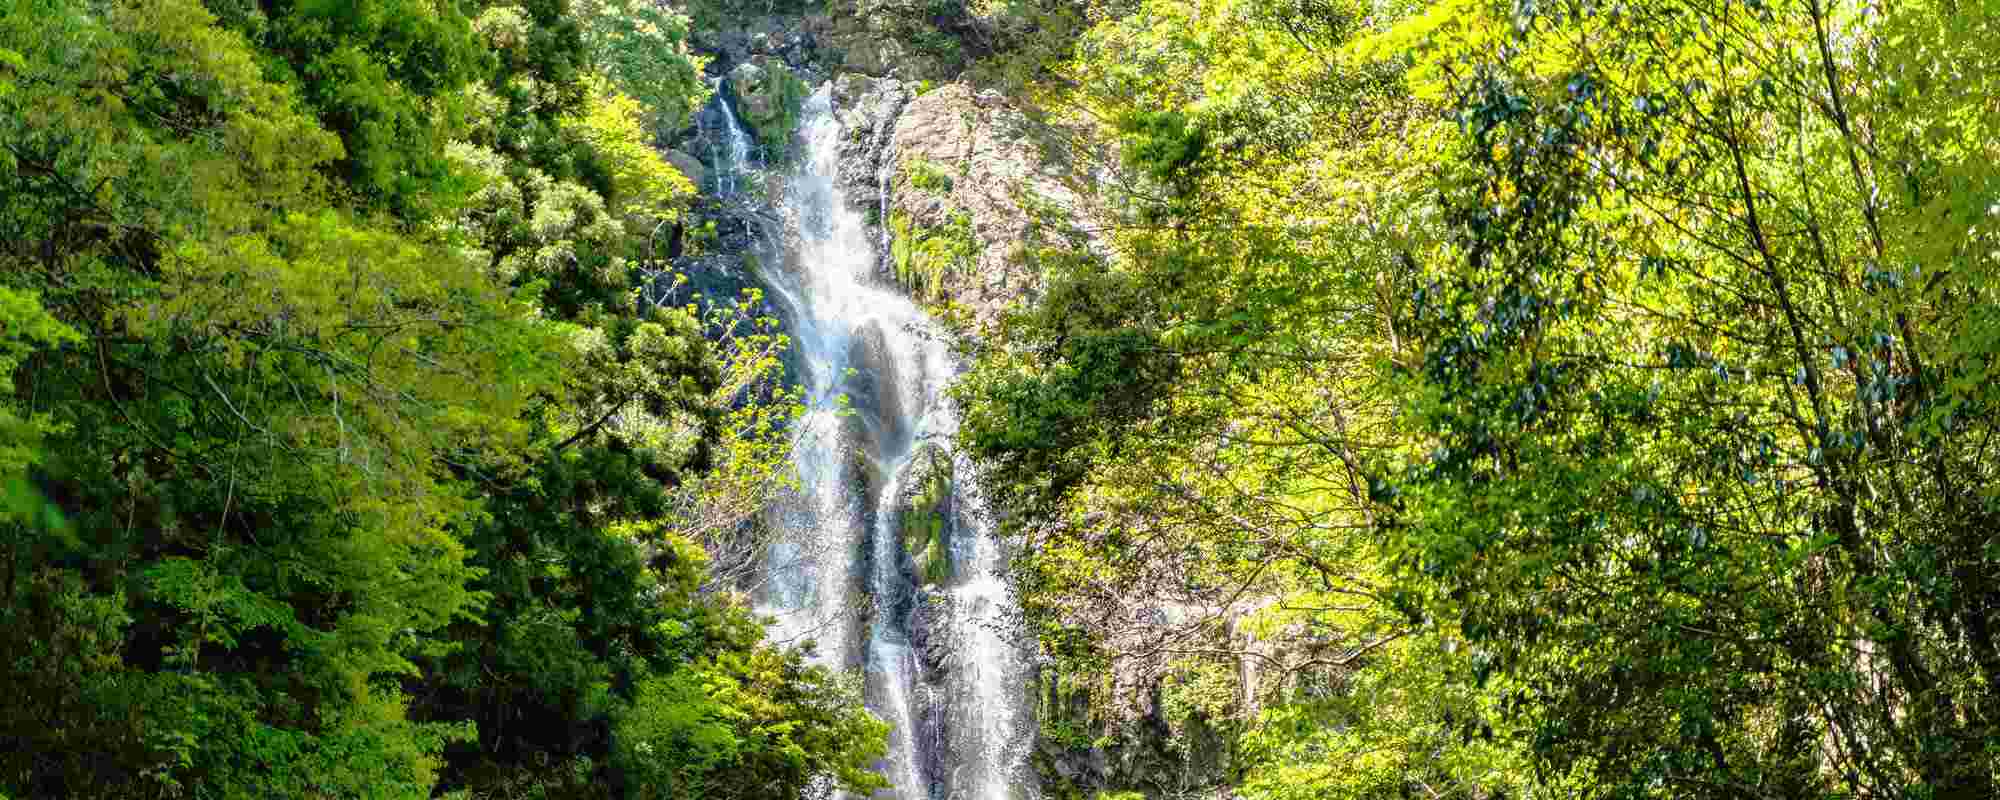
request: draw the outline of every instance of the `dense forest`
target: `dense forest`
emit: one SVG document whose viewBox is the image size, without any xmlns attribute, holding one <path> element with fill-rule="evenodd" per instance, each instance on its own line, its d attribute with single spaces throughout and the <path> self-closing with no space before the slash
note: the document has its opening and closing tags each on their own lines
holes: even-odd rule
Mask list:
<svg viewBox="0 0 2000 800">
<path fill-rule="evenodd" d="M 2000 215 L 2000 4 L 1733 0 L 1383 2 L 1156 0 L 1093 20 L 1042 87 L 1046 107 L 1076 109 L 1118 152 L 1119 202 L 1095 248 L 1056 236 L 1026 251 L 1050 277 L 1044 295 L 993 324 L 960 391 L 968 405 L 964 443 L 989 458 L 1017 508 L 1022 599 L 1069 681 L 1049 694 L 1104 691 L 1091 677 L 1131 657 L 1168 654 L 1167 711 L 1227 720 L 1236 779 L 1248 797 L 1983 798 L 2000 794 L 2000 497 L 1995 494 L 1996 215 Z M 1135 633 L 1133 597 L 1173 598 L 1192 613 Z"/>
<path fill-rule="evenodd" d="M 5 241 L 0 357 L 4 362 L 4 655 L 9 700 L 0 716 L 0 794 L 18 797 L 784 797 L 822 780 L 866 790 L 883 732 L 846 679 L 765 644 L 757 619 L 715 579 L 707 545 L 729 535 L 782 453 L 783 391 L 772 389 L 778 340 L 740 304 L 643 302 L 638 290 L 663 280 L 651 235 L 680 215 L 695 189 L 649 145 L 705 99 L 682 15 L 636 3 L 273 3 L 11 1 L 0 18 L 0 234 Z"/>
<path fill-rule="evenodd" d="M 0 687 L 0 798 L 790 798 L 832 795 L 946 799 L 882 777 L 895 730 L 870 710 L 867 674 L 770 635 L 751 590 L 772 536 L 765 511 L 790 489 L 800 399 L 786 325 L 759 290 L 709 281 L 694 256 L 723 251 L 711 154 L 689 159 L 705 108 L 740 109 L 776 175 L 809 91 L 883 115 L 888 158 L 869 219 L 884 241 L 880 279 L 919 298 L 954 334 L 956 442 L 994 506 L 1021 646 L 1035 655 L 1033 776 L 1011 798 L 1981 800 L 2000 796 L 2000 31 L 1997 0 L 478 0 L 0 0 Z M 850 73 L 901 81 L 886 111 L 846 98 Z M 938 582 L 953 570 L 935 524 L 916 545 Z"/>
</svg>

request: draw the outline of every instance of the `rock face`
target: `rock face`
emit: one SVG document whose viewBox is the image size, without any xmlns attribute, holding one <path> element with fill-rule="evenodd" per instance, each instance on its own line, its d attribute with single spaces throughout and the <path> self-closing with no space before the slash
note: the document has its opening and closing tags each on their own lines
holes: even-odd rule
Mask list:
<svg viewBox="0 0 2000 800">
<path fill-rule="evenodd" d="M 911 99 L 896 121 L 889 160 L 888 203 L 883 215 L 895 238 L 904 239 L 906 258 L 899 255 L 884 260 L 885 275 L 911 284 L 913 271 L 935 275 L 933 293 L 968 309 L 979 319 L 989 320 L 1011 300 L 1032 298 L 1038 285 L 1030 257 L 1038 245 L 1091 246 L 1077 221 L 1093 215 L 1084 199 L 1093 178 L 1059 157 L 1051 132 L 993 93 L 978 93 L 964 84 L 951 84 Z M 970 235 L 970 254 L 956 240 Z M 947 264 L 908 263 L 947 258 Z"/>
<path fill-rule="evenodd" d="M 976 37 L 977 21 L 958 0 L 832 0 L 825 14 L 807 18 L 814 36 L 828 51 L 825 57 L 829 67 L 874 76 L 895 77 L 908 80 L 947 80 L 964 67 L 974 48 L 967 41 L 968 36 Z"/>
<path fill-rule="evenodd" d="M 757 56 L 773 56 L 794 68 L 805 68 L 813 62 L 815 54 L 814 26 L 803 21 L 808 15 L 802 7 L 791 13 L 784 13 L 780 3 L 752 2 L 728 2 L 718 3 L 716 18 L 704 24 L 697 23 L 691 33 L 691 40 L 697 49 L 715 59 L 711 64 L 711 70 L 726 70 Z"/>
<path fill-rule="evenodd" d="M 676 149 L 670 149 L 665 154 L 665 158 L 674 168 L 682 173 L 693 186 L 699 187 L 704 185 L 707 179 L 708 171 L 701 161 L 689 153 Z"/>
<path fill-rule="evenodd" d="M 1118 710 L 1092 708 L 1086 691 L 1066 692 L 1056 686 L 1055 676 L 1043 675 L 1038 716 L 1044 735 L 1037 743 L 1034 761 L 1051 796 L 1084 796 L 1135 791 L 1148 797 L 1227 797 L 1228 779 L 1240 769 L 1233 744 L 1239 732 L 1233 724 L 1217 725 L 1204 718 L 1171 719 L 1159 702 L 1163 687 L 1156 676 L 1133 689 L 1150 698 L 1152 706 L 1137 716 L 1121 716 Z M 1081 679 L 1096 680 L 1104 676 L 1090 675 Z"/>
<path fill-rule="evenodd" d="M 884 183 L 884 170 L 894 163 L 888 157 L 897 119 L 913 95 L 907 83 L 893 78 L 877 78 L 858 73 L 849 72 L 838 75 L 832 83 L 833 103 L 845 134 L 840 150 L 841 172 L 839 176 L 840 188 L 848 203 L 857 208 L 872 210 L 871 221 L 879 225 Z"/>
<path fill-rule="evenodd" d="M 880 323 L 869 322 L 855 332 L 849 346 L 847 363 L 854 371 L 845 384 L 851 410 L 864 429 L 857 441 L 865 452 L 881 453 L 910 435 L 905 425 L 917 409 L 900 408 L 898 385 L 900 379 L 896 359 L 890 348 L 887 336 Z"/>
</svg>

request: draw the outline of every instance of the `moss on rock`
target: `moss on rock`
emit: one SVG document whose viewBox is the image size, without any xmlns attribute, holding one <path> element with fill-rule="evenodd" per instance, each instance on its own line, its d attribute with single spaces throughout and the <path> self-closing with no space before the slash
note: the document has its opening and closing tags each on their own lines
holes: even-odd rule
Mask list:
<svg viewBox="0 0 2000 800">
<path fill-rule="evenodd" d="M 811 90 L 803 79 L 780 59 L 759 55 L 735 67 L 729 74 L 730 85 L 736 96 L 741 118 L 755 133 L 768 163 L 780 162 L 786 155 L 789 143 L 797 127 L 804 102 Z"/>
<path fill-rule="evenodd" d="M 913 457 L 905 484 L 898 501 L 900 540 L 916 565 L 919 579 L 926 584 L 937 585 L 950 579 L 955 571 L 950 555 L 949 536 L 951 526 L 952 466 L 949 454 L 936 445 L 926 445 Z"/>
</svg>

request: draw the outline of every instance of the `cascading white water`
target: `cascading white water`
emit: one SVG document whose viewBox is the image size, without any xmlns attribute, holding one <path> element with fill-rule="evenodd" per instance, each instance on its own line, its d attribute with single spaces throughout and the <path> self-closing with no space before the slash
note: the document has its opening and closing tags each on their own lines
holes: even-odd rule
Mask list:
<svg viewBox="0 0 2000 800">
<path fill-rule="evenodd" d="M 753 166 L 751 137 L 737 119 L 730 103 L 720 100 L 718 104 L 724 120 L 723 135 L 719 145 L 724 150 L 712 153 L 714 162 L 723 168 L 717 172 L 717 193 L 727 198 L 734 196 L 740 191 L 740 180 Z"/>
<path fill-rule="evenodd" d="M 782 536 L 772 548 L 759 610 L 775 617 L 774 640 L 815 639 L 821 664 L 864 670 L 869 707 L 892 726 L 890 755 L 882 766 L 893 796 L 905 800 L 1018 800 L 1035 796 L 1023 769 L 1033 733 L 1027 702 L 1028 662 L 1006 635 L 1011 600 L 999 573 L 1003 559 L 973 482 L 955 479 L 951 491 L 959 533 L 948 542 L 955 575 L 940 586 L 918 587 L 902 549 L 895 504 L 914 453 L 927 442 L 948 440 L 956 432 L 957 416 L 943 390 L 955 372 L 948 349 L 927 314 L 904 294 L 876 279 L 877 246 L 861 213 L 848 206 L 838 187 L 841 130 L 828 87 L 820 87 L 803 108 L 797 160 L 777 209 L 781 229 L 766 232 L 760 275 L 787 308 L 808 408 L 798 424 L 794 458 L 800 489 L 793 501 L 773 512 Z M 750 140 L 724 102 L 730 162 L 718 165 L 722 175 L 747 174 Z M 924 635 L 945 645 L 922 650 L 912 642 L 912 621 L 920 614 L 930 621 Z M 972 475 L 970 465 L 956 456 L 954 475 Z M 737 183 L 717 181 L 726 196 Z"/>
</svg>

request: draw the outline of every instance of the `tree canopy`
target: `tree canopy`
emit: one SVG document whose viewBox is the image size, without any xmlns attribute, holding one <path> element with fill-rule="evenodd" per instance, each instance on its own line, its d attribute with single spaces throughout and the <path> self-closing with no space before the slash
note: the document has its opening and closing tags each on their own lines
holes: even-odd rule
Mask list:
<svg viewBox="0 0 2000 800">
<path fill-rule="evenodd" d="M 822 785 L 868 790 L 885 732 L 849 680 L 763 642 L 761 623 L 709 573 L 708 547 L 738 535 L 709 504 L 749 502 L 778 483 L 787 395 L 773 384 L 781 338 L 722 297 L 673 308 L 638 301 L 659 264 L 646 237 L 681 214 L 694 188 L 650 146 L 652 127 L 677 124 L 701 98 L 684 30 L 623 7 L 574 11 L 565 3 L 201 3 L 194 0 L 10 0 L 0 16 L 0 235 L 0 544 L 0 663 L 13 696 L 0 720 L 0 794 L 28 797 L 672 797 L 699 786 L 777 797 Z M 635 72 L 605 31 L 644 30 L 655 72 Z"/>
<path fill-rule="evenodd" d="M 1025 254 L 1044 278 L 1043 293 L 981 332 L 960 397 L 968 405 L 965 438 L 1011 498 L 1027 612 L 1059 665 L 1048 692 L 1092 696 L 1094 731 L 1116 735 L 1118 708 L 1223 726 L 1234 744 L 1233 783 L 1249 797 L 1986 797 L 1994 793 L 1996 572 L 1990 439 L 1995 112 L 1993 8 L 1981 3 L 1717 2 L 1382 3 L 1156 0 L 1099 9 L 1037 101 L 1114 145 L 1105 189 L 1118 211 L 1090 240 L 1053 238 Z"/>
</svg>

